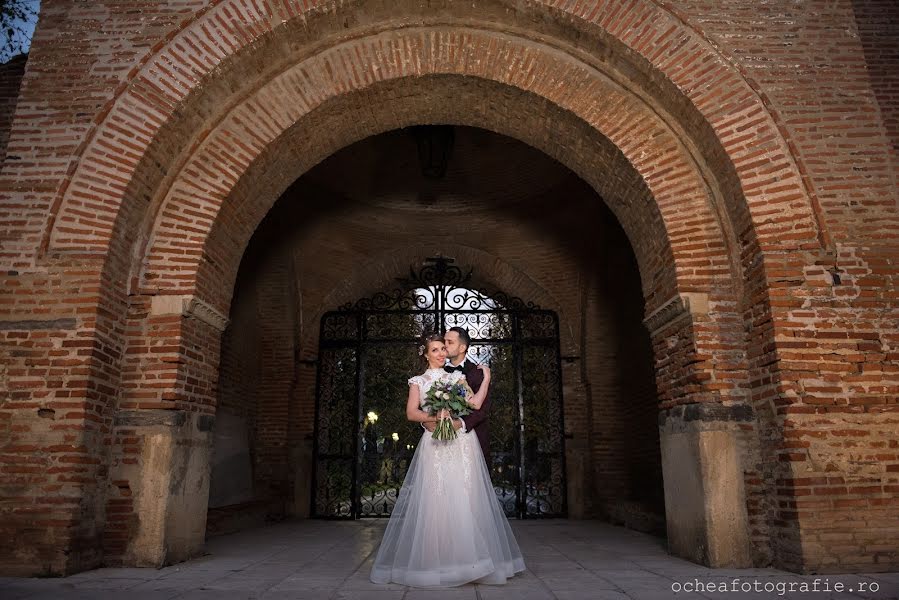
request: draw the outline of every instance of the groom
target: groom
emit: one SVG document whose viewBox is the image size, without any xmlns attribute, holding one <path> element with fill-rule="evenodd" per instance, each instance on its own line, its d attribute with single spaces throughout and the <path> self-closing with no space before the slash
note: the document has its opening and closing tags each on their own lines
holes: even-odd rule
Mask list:
<svg viewBox="0 0 899 600">
<path fill-rule="evenodd" d="M 466 357 L 470 344 L 470 336 L 465 328 L 457 327 L 452 327 L 445 333 L 444 337 L 447 354 L 447 365 L 443 368 L 449 372 L 461 371 L 465 376 L 467 382 L 476 394 L 479 390 L 484 378 L 483 371 L 472 361 Z M 460 429 L 465 433 L 476 432 L 489 471 L 491 469 L 489 439 L 490 439 L 487 413 L 490 400 L 490 391 L 487 395 L 480 409 L 474 410 L 463 418 L 454 419 L 453 425 L 456 430 Z M 430 422 L 423 424 L 429 431 L 433 432 L 436 425 Z"/>
</svg>

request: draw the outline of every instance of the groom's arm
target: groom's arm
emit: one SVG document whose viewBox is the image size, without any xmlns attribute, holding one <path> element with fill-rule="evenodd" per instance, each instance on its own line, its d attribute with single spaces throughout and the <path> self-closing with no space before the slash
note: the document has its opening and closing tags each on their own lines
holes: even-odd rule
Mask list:
<svg viewBox="0 0 899 600">
<path fill-rule="evenodd" d="M 477 410 L 474 410 L 469 414 L 463 417 L 466 430 L 467 433 L 477 428 L 482 423 L 486 421 L 488 417 L 487 412 L 489 408 L 490 396 L 488 391 L 487 397 L 482 404 L 481 408 Z"/>
<path fill-rule="evenodd" d="M 489 409 L 490 395 L 489 389 L 487 395 L 480 409 L 474 410 L 469 414 L 463 417 L 464 424 L 466 432 L 470 432 L 482 423 L 487 420 L 487 410 Z M 479 390 L 483 380 L 483 371 L 475 367 L 470 369 L 466 373 L 466 379 L 476 394 Z"/>
</svg>

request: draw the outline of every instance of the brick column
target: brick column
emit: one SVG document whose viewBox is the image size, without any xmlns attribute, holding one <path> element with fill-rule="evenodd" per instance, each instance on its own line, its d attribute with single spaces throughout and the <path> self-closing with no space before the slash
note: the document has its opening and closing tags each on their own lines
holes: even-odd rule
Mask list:
<svg viewBox="0 0 899 600">
<path fill-rule="evenodd" d="M 210 475 L 210 457 L 221 334 L 228 321 L 219 311 L 193 296 L 158 296 L 151 299 L 142 334 L 129 343 L 126 389 L 114 425 L 114 442 L 107 507 L 108 519 L 104 537 L 106 563 L 157 567 L 187 559 L 200 553 L 204 544 Z"/>
<path fill-rule="evenodd" d="M 715 355 L 727 351 L 726 345 L 704 334 L 695 321 L 703 321 L 709 313 L 708 298 L 705 294 L 678 294 L 644 320 L 651 333 L 656 360 L 657 381 L 662 402 L 659 422 L 669 551 L 673 554 L 713 568 L 730 567 L 742 568 L 751 566 L 749 528 L 740 443 L 739 426 L 754 420 L 752 408 L 741 402 L 739 394 L 727 395 L 721 392 L 734 389 L 726 373 L 715 369 Z"/>
<path fill-rule="evenodd" d="M 117 361 L 122 349 L 115 333 L 120 321 L 107 296 L 94 295 L 100 275 L 96 262 L 81 258 L 76 261 L 57 261 L 44 272 L 35 269 L 7 270 L 0 279 L 0 473 L 0 536 L 7 541 L 0 550 L 0 570 L 4 575 L 25 576 L 65 575 L 98 566 L 102 560 L 99 540 L 104 522 L 103 500 L 107 466 L 108 433 L 112 420 L 119 377 Z"/>
</svg>

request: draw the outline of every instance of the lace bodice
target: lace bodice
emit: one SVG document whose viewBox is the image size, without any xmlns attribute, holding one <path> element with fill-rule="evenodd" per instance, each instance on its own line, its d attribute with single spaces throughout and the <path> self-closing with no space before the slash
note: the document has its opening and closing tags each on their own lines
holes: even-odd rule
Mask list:
<svg viewBox="0 0 899 600">
<path fill-rule="evenodd" d="M 458 370 L 450 373 L 441 368 L 437 369 L 428 369 L 423 374 L 413 377 L 408 380 L 409 385 L 418 385 L 420 394 L 420 404 L 421 404 L 430 388 L 438 381 L 456 382 L 464 378 L 464 374 Z"/>
</svg>

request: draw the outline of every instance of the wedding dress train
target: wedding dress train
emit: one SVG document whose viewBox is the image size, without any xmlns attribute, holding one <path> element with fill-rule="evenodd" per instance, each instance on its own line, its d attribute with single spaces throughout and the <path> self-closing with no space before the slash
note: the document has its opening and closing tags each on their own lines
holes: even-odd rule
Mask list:
<svg viewBox="0 0 899 600">
<path fill-rule="evenodd" d="M 520 550 L 494 491 L 477 437 L 472 433 L 459 433 L 454 441 L 435 441 L 429 432 L 424 432 L 413 457 L 372 568 L 370 579 L 375 583 L 393 582 L 416 587 L 448 587 L 468 583 L 501 584 L 525 567 Z M 435 380 L 458 380 L 459 373 L 448 374 L 441 369 L 429 369 L 424 375 L 411 379 L 410 384 L 419 385 L 422 399 Z"/>
</svg>

